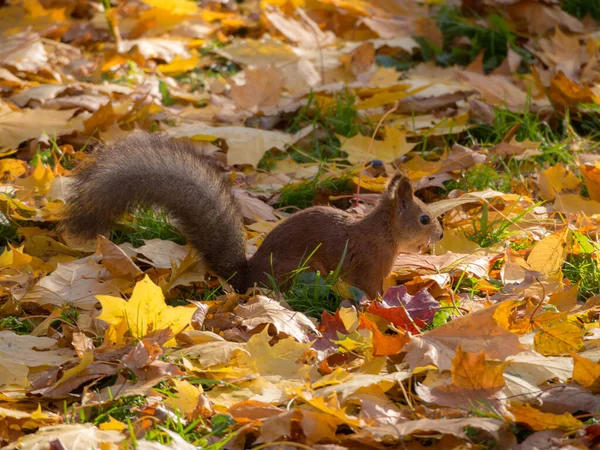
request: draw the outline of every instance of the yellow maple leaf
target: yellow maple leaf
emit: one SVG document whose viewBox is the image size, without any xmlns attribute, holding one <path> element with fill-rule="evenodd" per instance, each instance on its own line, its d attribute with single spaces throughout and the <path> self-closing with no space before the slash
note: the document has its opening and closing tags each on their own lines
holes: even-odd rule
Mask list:
<svg viewBox="0 0 600 450">
<path fill-rule="evenodd" d="M 16 159 L 7 158 L 0 160 L 0 176 L 5 177 L 10 180 L 17 178 L 26 173 L 27 167 L 26 162 Z"/>
<path fill-rule="evenodd" d="M 109 420 L 110 421 L 99 424 L 98 428 L 101 430 L 111 430 L 122 431 L 126 429 L 127 425 L 115 419 L 111 416 L 110 415 L 108 416 Z"/>
<path fill-rule="evenodd" d="M 270 375 L 279 376 L 289 379 L 303 379 L 310 367 L 302 363 L 302 358 L 305 353 L 310 347 L 311 343 L 301 343 L 297 342 L 292 338 L 282 339 L 272 346 L 270 345 L 271 337 L 268 332 L 268 327 L 265 327 L 263 331 L 252 336 L 248 342 L 246 348 L 250 354 L 242 353 L 238 355 L 238 360 L 241 366 L 246 366 L 251 368 L 255 373 L 259 373 L 264 376 Z"/>
<path fill-rule="evenodd" d="M 600 392 L 600 364 L 594 362 L 575 353 L 571 352 L 574 362 L 573 373 L 572 377 L 574 381 L 596 393 Z"/>
<path fill-rule="evenodd" d="M 600 162 L 595 161 L 594 165 L 580 165 L 581 174 L 585 181 L 591 199 L 596 201 L 600 201 Z"/>
<path fill-rule="evenodd" d="M 183 73 L 190 71 L 199 66 L 200 61 L 199 57 L 195 56 L 188 59 L 182 58 L 178 55 L 174 60 L 166 64 L 162 64 L 158 65 L 157 70 L 166 75 L 175 75 Z"/>
<path fill-rule="evenodd" d="M 172 381 L 174 383 L 178 393 L 176 397 L 168 397 L 164 402 L 165 405 L 181 414 L 185 414 L 191 417 L 193 413 L 199 405 L 200 398 L 203 392 L 202 388 L 193 385 L 187 381 L 174 378 Z"/>
<path fill-rule="evenodd" d="M 339 139 L 343 142 L 341 150 L 348 154 L 348 160 L 354 164 L 362 163 L 366 160 L 371 160 L 380 159 L 386 162 L 392 162 L 397 158 L 411 151 L 417 144 L 407 142 L 406 136 L 406 132 L 397 128 L 385 126 L 385 140 L 373 140 L 371 145 L 371 137 L 363 136 L 359 134 L 343 141 L 343 138 Z"/>
<path fill-rule="evenodd" d="M 560 320 L 555 322 L 551 321 L 544 323 L 537 323 L 541 328 L 534 338 L 534 347 L 536 351 L 546 356 L 563 355 L 573 351 L 580 351 L 584 346 L 583 338 L 585 331 L 583 327 L 577 322 L 568 320 Z"/>
<path fill-rule="evenodd" d="M 129 332 L 132 338 L 140 339 L 152 332 L 169 328 L 174 335 L 180 332 L 190 324 L 195 309 L 183 306 L 173 307 L 166 305 L 162 290 L 151 281 L 147 275 L 143 280 L 137 283 L 130 299 L 126 301 L 118 297 L 100 295 L 96 297 L 102 305 L 102 313 L 98 318 L 110 324 L 105 336 L 110 342 L 119 344 L 126 342 L 125 333 Z M 164 345 L 173 347 L 176 343 L 174 336 Z"/>
<path fill-rule="evenodd" d="M 574 173 L 569 171 L 564 166 L 556 165 L 540 172 L 539 177 L 539 186 L 542 197 L 548 200 L 554 200 L 557 193 L 579 189 L 581 182 L 579 178 Z"/>
<path fill-rule="evenodd" d="M 32 174 L 26 178 L 20 179 L 15 183 L 23 187 L 29 191 L 44 194 L 48 193 L 51 186 L 52 181 L 55 177 L 55 175 L 50 167 L 43 164 L 39 163 L 35 168 Z"/>
<path fill-rule="evenodd" d="M 566 256 L 571 236 L 569 228 L 565 227 L 564 229 L 556 233 L 547 236 L 539 242 L 533 249 L 528 257 L 527 262 L 532 270 L 538 271 L 543 274 L 548 275 L 559 270 Z"/>
<path fill-rule="evenodd" d="M 551 429 L 558 429 L 566 431 L 574 431 L 582 427 L 583 423 L 573 417 L 571 413 L 565 413 L 561 415 L 558 415 L 550 413 L 544 413 L 528 405 L 524 406 L 511 408 L 511 412 L 515 418 L 515 422 L 527 424 L 528 426 L 537 431 Z"/>
<path fill-rule="evenodd" d="M 500 364 L 493 361 L 486 361 L 485 352 L 475 353 L 463 352 L 459 344 L 455 357 L 453 357 L 451 372 L 453 386 L 468 389 L 490 389 L 501 388 L 505 383 L 503 373 L 507 363 Z"/>
<path fill-rule="evenodd" d="M 199 6 L 193 2 L 186 0 L 143 0 L 146 4 L 152 7 L 164 10 L 168 10 L 172 14 L 183 15 L 185 16 L 199 12 Z"/>
</svg>

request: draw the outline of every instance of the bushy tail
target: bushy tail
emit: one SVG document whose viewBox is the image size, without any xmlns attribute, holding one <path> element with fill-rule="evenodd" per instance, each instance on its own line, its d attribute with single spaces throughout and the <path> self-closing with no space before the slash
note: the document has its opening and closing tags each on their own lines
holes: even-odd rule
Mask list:
<svg viewBox="0 0 600 450">
<path fill-rule="evenodd" d="M 100 148 L 96 153 L 96 160 L 76 174 L 73 188 L 67 202 L 66 216 L 62 223 L 62 228 L 69 233 L 85 238 L 93 238 L 107 231 L 113 222 L 136 206 L 162 206 L 176 222 L 190 242 L 199 250 L 210 267 L 215 273 L 227 279 L 238 289 L 244 289 L 246 284 L 247 261 L 245 256 L 241 216 L 227 180 L 220 172 L 212 158 L 199 154 L 192 144 L 166 137 L 142 133 L 132 135 L 107 147 Z"/>
</svg>

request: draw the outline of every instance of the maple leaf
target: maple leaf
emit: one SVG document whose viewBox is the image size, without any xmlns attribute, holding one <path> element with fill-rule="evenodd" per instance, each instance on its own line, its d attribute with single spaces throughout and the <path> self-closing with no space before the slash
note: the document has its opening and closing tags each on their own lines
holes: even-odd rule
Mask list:
<svg viewBox="0 0 600 450">
<path fill-rule="evenodd" d="M 102 306 L 102 313 L 98 318 L 108 323 L 109 327 L 106 334 L 106 339 L 113 344 L 122 344 L 131 339 L 140 339 L 152 332 L 166 329 L 170 329 L 174 335 L 184 330 L 190 324 L 195 308 L 181 306 L 175 307 L 166 305 L 164 296 L 161 289 L 152 282 L 146 274 L 143 280 L 137 283 L 133 290 L 131 298 L 127 301 L 117 297 L 101 295 L 97 296 Z M 176 345 L 176 339 L 172 338 L 164 344 L 170 346 Z"/>
</svg>

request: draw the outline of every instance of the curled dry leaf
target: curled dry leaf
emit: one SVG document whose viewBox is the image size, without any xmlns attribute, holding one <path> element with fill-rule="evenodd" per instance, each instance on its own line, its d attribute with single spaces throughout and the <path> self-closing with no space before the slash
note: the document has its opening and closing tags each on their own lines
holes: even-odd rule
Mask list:
<svg viewBox="0 0 600 450">
<path fill-rule="evenodd" d="M 246 305 L 240 305 L 235 309 L 235 313 L 242 317 L 242 324 L 251 330 L 263 325 L 273 324 L 277 332 L 285 333 L 300 342 L 310 342 L 315 339 L 320 335 L 312 321 L 307 318 L 304 314 L 287 309 L 278 302 L 267 297 L 261 295 L 251 298 Z"/>
</svg>

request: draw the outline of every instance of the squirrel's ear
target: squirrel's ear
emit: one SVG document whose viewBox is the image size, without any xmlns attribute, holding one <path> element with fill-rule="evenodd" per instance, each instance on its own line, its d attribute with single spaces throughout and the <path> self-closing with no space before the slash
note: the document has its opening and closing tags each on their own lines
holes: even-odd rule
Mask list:
<svg viewBox="0 0 600 450">
<path fill-rule="evenodd" d="M 405 175 L 401 174 L 397 174 L 391 179 L 386 188 L 385 195 L 391 199 L 398 200 L 412 200 L 414 192 L 411 182 Z"/>
</svg>

